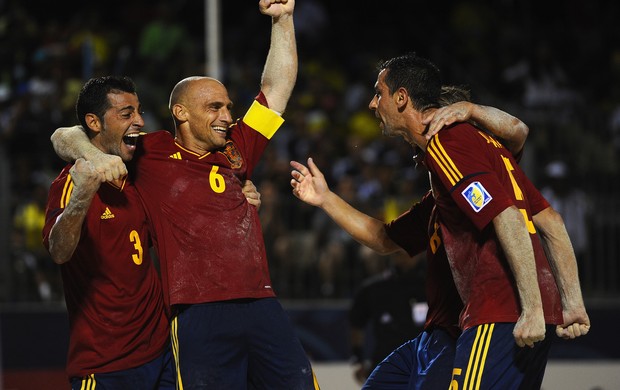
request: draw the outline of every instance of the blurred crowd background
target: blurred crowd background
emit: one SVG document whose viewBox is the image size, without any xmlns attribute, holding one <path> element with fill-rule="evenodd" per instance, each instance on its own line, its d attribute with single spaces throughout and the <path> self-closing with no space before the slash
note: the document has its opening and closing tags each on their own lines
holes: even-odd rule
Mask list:
<svg viewBox="0 0 620 390">
<path fill-rule="evenodd" d="M 470 87 L 474 101 L 506 110 L 529 124 L 530 132 L 522 164 L 532 179 L 564 217 L 578 257 L 585 299 L 616 298 L 620 295 L 620 99 L 620 3 L 607 0 L 548 2 L 528 0 L 416 2 L 410 1 L 352 2 L 321 0 L 297 0 L 295 14 L 300 64 L 298 81 L 285 115 L 285 124 L 271 143 L 253 179 L 262 195 L 261 216 L 275 291 L 284 299 L 350 299 L 365 278 L 388 269 L 398 259 L 378 256 L 362 248 L 330 221 L 322 211 L 303 204 L 291 194 L 289 161 L 313 157 L 334 191 L 363 211 L 389 222 L 416 201 L 428 188 L 427 176 L 414 168 L 411 148 L 401 140 L 383 137 L 368 104 L 372 97 L 378 61 L 412 50 L 434 61 L 442 70 L 445 83 Z M 135 80 L 146 115 L 146 130 L 173 129 L 167 107 L 169 93 L 176 82 L 187 76 L 205 73 L 205 3 L 201 0 L 150 1 L 136 0 L 76 3 L 0 0 L 0 303 L 31 302 L 59 303 L 63 300 L 58 267 L 54 265 L 40 242 L 48 186 L 65 163 L 54 154 L 49 138 L 57 127 L 77 124 L 73 107 L 80 87 L 89 77 L 111 74 L 128 75 Z M 257 93 L 269 41 L 270 19 L 258 13 L 257 1 L 221 1 L 222 77 L 235 104 L 233 116 L 241 116 Z"/>
</svg>

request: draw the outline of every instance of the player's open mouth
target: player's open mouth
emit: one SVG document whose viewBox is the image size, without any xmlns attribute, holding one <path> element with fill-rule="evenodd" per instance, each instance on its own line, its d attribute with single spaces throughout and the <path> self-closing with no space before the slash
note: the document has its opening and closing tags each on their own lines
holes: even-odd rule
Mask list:
<svg viewBox="0 0 620 390">
<path fill-rule="evenodd" d="M 127 145 L 131 146 L 135 146 L 139 137 L 140 133 L 131 133 L 133 134 L 128 134 L 123 137 L 123 142 Z"/>
<path fill-rule="evenodd" d="M 213 126 L 212 129 L 216 132 L 220 134 L 225 136 L 227 133 L 227 128 L 222 126 Z"/>
</svg>

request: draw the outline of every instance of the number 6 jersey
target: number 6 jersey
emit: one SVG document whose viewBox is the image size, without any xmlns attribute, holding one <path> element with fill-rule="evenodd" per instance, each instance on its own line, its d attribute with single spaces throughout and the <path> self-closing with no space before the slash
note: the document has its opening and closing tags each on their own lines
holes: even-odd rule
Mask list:
<svg viewBox="0 0 620 390">
<path fill-rule="evenodd" d="M 159 131 L 141 136 L 131 167 L 132 178 L 147 211 L 160 261 L 164 292 L 169 305 L 202 303 L 235 299 L 271 297 L 275 295 L 272 289 L 262 232 L 256 207 L 249 204 L 242 191 L 243 181 L 250 177 L 271 137 L 283 122 L 281 117 L 267 107 L 262 92 L 242 119 L 230 127 L 226 146 L 216 151 L 199 154 L 180 145 L 169 132 Z"/>
</svg>

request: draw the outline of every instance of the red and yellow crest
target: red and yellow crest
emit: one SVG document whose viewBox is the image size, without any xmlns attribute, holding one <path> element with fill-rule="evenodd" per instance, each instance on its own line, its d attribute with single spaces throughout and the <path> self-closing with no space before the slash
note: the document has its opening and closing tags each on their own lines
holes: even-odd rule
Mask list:
<svg viewBox="0 0 620 390">
<path fill-rule="evenodd" d="M 231 169 L 240 169 L 243 164 L 243 159 L 241 155 L 232 141 L 228 141 L 223 149 L 220 153 L 224 154 L 231 165 Z"/>
</svg>

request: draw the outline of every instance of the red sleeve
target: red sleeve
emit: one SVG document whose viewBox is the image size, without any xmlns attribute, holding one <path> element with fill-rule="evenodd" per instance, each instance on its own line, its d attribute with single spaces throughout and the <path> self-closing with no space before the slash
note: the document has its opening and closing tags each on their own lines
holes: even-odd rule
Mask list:
<svg viewBox="0 0 620 390">
<path fill-rule="evenodd" d="M 432 180 L 442 187 L 441 193 L 448 194 L 459 208 L 477 228 L 481 230 L 491 222 L 493 218 L 514 203 L 505 186 L 507 173 L 502 160 L 500 149 L 506 154 L 511 155 L 498 141 L 489 136 L 484 134 L 469 124 L 463 123 L 441 131 L 431 139 L 427 147 L 426 164 L 431 174 Z"/>
<path fill-rule="evenodd" d="M 258 95 L 255 98 L 256 102 L 257 101 L 264 106 L 268 108 L 269 108 L 269 106 L 265 96 L 261 90 Z"/>
<path fill-rule="evenodd" d="M 246 124 L 243 120 L 239 119 L 232 127 L 231 130 L 230 137 L 241 150 L 248 163 L 247 168 L 247 177 L 251 178 L 254 168 L 258 163 L 264 151 L 270 141 L 257 131 Z M 268 108 L 268 103 L 262 91 L 256 96 L 255 100 L 262 105 Z"/>
<path fill-rule="evenodd" d="M 419 203 L 414 204 L 411 208 L 396 219 L 385 225 L 386 233 L 393 241 L 407 252 L 411 257 L 426 250 L 429 241 L 428 234 L 428 228 L 431 212 L 434 206 L 434 201 L 430 190 Z"/>
<path fill-rule="evenodd" d="M 71 165 L 65 167 L 56 179 L 52 183 L 48 192 L 48 197 L 45 216 L 45 223 L 42 232 L 44 246 L 49 250 L 49 234 L 57 219 L 64 209 L 69 198 L 73 187 L 73 184 L 68 173 Z"/>
</svg>

